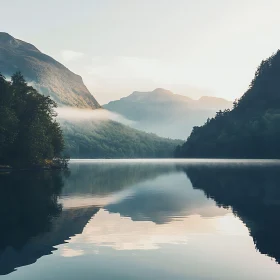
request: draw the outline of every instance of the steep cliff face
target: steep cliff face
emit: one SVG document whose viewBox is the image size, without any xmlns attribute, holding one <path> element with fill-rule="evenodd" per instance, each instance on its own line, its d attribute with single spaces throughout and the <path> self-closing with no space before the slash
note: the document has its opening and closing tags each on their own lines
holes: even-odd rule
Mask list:
<svg viewBox="0 0 280 280">
<path fill-rule="evenodd" d="M 4 75 L 9 77 L 10 76 L 17 71 L 21 71 L 25 78 L 40 92 L 45 95 L 50 95 L 52 99 L 56 101 L 59 106 L 68 106 L 82 108 L 88 108 L 95 109 L 100 108 L 100 105 L 87 89 L 83 82 L 82 78 L 72 72 L 64 66 L 49 56 L 39 51 L 35 46 L 15 38 L 8 34 L 0 31 L 0 72 Z"/>
</svg>

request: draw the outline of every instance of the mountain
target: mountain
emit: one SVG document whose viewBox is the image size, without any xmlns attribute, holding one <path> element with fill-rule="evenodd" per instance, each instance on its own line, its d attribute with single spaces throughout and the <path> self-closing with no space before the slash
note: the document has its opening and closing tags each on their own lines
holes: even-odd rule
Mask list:
<svg viewBox="0 0 280 280">
<path fill-rule="evenodd" d="M 197 104 L 199 108 L 211 109 L 216 110 L 222 110 L 231 108 L 233 103 L 223 98 L 214 97 L 210 96 L 202 96 L 198 101 L 197 99 Z"/>
<path fill-rule="evenodd" d="M 226 100 L 221 98 L 211 97 L 202 97 L 198 100 L 194 100 L 186 96 L 175 94 L 170 91 L 159 88 L 151 92 L 134 92 L 130 95 L 119 100 L 113 101 L 103 106 L 106 109 L 122 115 L 126 118 L 133 121 L 131 125 L 132 127 L 146 131 L 155 133 L 163 137 L 167 137 L 177 139 L 186 139 L 190 134 L 194 126 L 201 125 L 207 120 L 207 118 L 213 117 L 218 110 L 232 107 L 232 102 Z"/>
<path fill-rule="evenodd" d="M 6 76 L 9 77 L 17 71 L 21 71 L 27 82 L 44 95 L 50 95 L 53 100 L 57 103 L 59 107 L 72 107 L 73 113 L 77 108 L 90 110 L 82 110 L 81 114 L 88 114 L 89 111 L 101 113 L 103 110 L 99 104 L 84 85 L 81 77 L 73 73 L 64 66 L 49 56 L 42 53 L 34 46 L 30 44 L 17 39 L 6 33 L 0 32 L 0 72 Z M 63 130 L 66 147 L 66 153 L 72 157 L 77 158 L 116 158 L 171 157 L 175 148 L 178 144 L 182 144 L 182 141 L 161 138 L 154 134 L 150 134 L 137 130 L 108 118 L 100 120 L 90 120 L 76 121 L 75 118 L 79 119 L 80 114 L 69 120 L 58 117 L 58 119 Z"/>
<path fill-rule="evenodd" d="M 238 102 L 235 102 L 232 110 L 227 110 L 218 112 L 215 117 L 207 121 L 202 127 L 195 127 L 187 141 L 181 146 L 176 149 L 175 156 L 180 157 L 228 158 L 280 158 L 280 93 L 280 51 L 277 52 L 269 58 L 261 62 L 248 89 Z"/>
<path fill-rule="evenodd" d="M 173 157 L 173 153 L 176 146 L 184 142 L 180 140 L 174 140 L 163 138 L 151 133 L 146 133 L 114 121 L 110 120 L 100 120 L 97 122 L 93 120 L 84 120 L 81 122 L 79 121 L 59 120 L 63 130 L 66 143 L 66 154 L 69 154 L 73 158 L 168 158 Z"/>
<path fill-rule="evenodd" d="M 58 62 L 49 56 L 39 51 L 35 46 L 15 38 L 8 34 L 0 31 L 0 72 L 5 76 L 9 77 L 17 71 L 21 71 L 28 82 L 41 93 L 45 95 L 50 95 L 53 100 L 60 106 L 69 106 L 81 108 L 90 108 L 95 109 L 101 107 L 85 86 L 81 77 L 75 74 Z"/>
</svg>

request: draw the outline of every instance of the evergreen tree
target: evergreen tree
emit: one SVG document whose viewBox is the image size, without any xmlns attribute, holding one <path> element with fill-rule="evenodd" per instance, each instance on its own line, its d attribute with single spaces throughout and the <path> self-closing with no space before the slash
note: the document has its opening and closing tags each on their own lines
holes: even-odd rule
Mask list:
<svg viewBox="0 0 280 280">
<path fill-rule="evenodd" d="M 11 82 L 7 81 L 4 76 L 0 75 L 0 164 L 8 164 L 17 167 L 44 166 L 48 164 L 53 164 L 55 159 L 57 164 L 62 156 L 62 152 L 64 147 L 64 142 L 61 128 L 55 119 L 56 115 L 54 109 L 57 105 L 53 100 L 40 94 L 32 87 L 28 86 L 20 72 L 16 72 L 12 77 Z"/>
<path fill-rule="evenodd" d="M 280 61 L 280 51 L 279 51 L 266 60 L 261 62 L 247 92 L 239 100 L 235 102 L 232 110 L 227 110 L 223 112 L 219 111 L 213 119 L 209 120 L 202 126 L 194 128 L 190 136 L 184 144 L 176 149 L 175 154 L 176 157 L 221 158 L 280 158 Z"/>
</svg>

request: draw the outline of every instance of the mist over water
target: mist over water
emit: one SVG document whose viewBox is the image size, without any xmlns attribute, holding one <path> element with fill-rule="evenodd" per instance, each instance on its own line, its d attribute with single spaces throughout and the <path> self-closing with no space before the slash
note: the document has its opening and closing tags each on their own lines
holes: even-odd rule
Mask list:
<svg viewBox="0 0 280 280">
<path fill-rule="evenodd" d="M 135 164 L 140 165 L 138 164 L 148 165 L 146 164 L 154 165 L 154 164 L 158 165 L 173 166 L 175 163 L 177 167 L 182 166 L 215 166 L 233 167 L 254 166 L 266 167 L 273 166 L 280 166 L 280 160 L 276 159 L 212 159 L 192 158 L 188 159 L 172 158 L 151 158 L 147 159 L 141 158 L 136 158 L 134 159 L 70 159 L 70 163 L 83 164 L 108 164 L 108 163 L 121 165 L 131 164 Z"/>
</svg>

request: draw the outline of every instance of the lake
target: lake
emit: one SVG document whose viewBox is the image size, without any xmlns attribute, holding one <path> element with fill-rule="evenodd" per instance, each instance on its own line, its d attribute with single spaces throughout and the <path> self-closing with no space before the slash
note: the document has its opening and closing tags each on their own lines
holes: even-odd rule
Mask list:
<svg viewBox="0 0 280 280">
<path fill-rule="evenodd" d="M 51 171 L 0 173 L 1 196 L 0 211 L 1 218 L 0 239 L 0 278 L 9 280 L 90 279 L 106 280 L 110 279 L 123 280 L 146 279 L 175 280 L 229 279 L 233 280 L 280 279 L 280 161 L 198 160 L 72 160 L 67 172 Z"/>
</svg>

